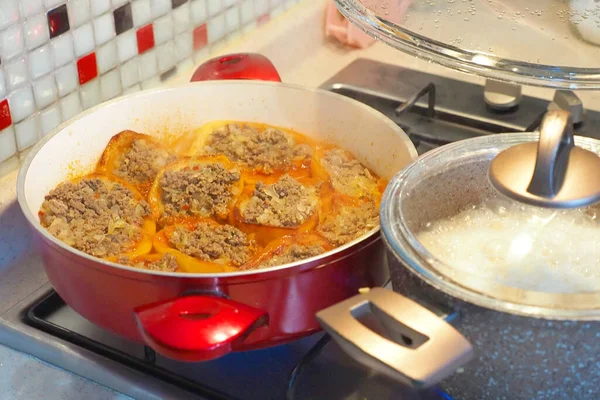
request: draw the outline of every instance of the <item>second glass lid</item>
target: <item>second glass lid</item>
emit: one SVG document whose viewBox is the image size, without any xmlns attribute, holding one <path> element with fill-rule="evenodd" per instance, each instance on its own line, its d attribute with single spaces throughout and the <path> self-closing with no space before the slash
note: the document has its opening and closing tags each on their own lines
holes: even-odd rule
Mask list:
<svg viewBox="0 0 600 400">
<path fill-rule="evenodd" d="M 339 10 L 351 21 L 373 36 L 401 50 L 422 58 L 458 70 L 497 80 L 539 86 L 570 89 L 600 89 L 600 2 L 593 0 L 346 0 L 336 0 Z"/>
</svg>

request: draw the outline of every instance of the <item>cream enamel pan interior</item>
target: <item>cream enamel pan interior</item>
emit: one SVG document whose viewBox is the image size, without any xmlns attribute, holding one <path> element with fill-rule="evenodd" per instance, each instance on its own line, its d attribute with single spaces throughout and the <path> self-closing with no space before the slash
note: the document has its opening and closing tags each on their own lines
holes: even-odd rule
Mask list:
<svg viewBox="0 0 600 400">
<path fill-rule="evenodd" d="M 231 120 L 261 122 L 292 129 L 309 136 L 335 144 L 351 152 L 365 165 L 380 176 L 389 179 L 417 157 L 416 150 L 405 133 L 392 121 L 377 111 L 354 100 L 326 91 L 279 83 L 247 81 L 209 81 L 188 84 L 172 88 L 146 91 L 122 97 L 95 107 L 64 123 L 37 144 L 28 155 L 19 173 L 17 190 L 19 203 L 29 221 L 48 239 L 72 252 L 88 259 L 98 260 L 67 246 L 47 233 L 40 224 L 37 214 L 45 195 L 62 181 L 90 171 L 94 168 L 110 138 L 121 131 L 128 129 L 158 137 L 166 137 L 188 132 L 214 120 Z M 362 237 L 316 258 L 341 251 L 372 235 L 377 234 L 377 228 Z M 234 273 L 214 274 L 210 276 L 252 274 L 255 270 Z M 171 275 L 183 275 L 179 273 L 152 272 L 136 269 L 137 272 Z M 286 268 L 312 260 L 307 260 L 269 269 Z M 107 262 L 116 268 L 133 269 Z"/>
</svg>

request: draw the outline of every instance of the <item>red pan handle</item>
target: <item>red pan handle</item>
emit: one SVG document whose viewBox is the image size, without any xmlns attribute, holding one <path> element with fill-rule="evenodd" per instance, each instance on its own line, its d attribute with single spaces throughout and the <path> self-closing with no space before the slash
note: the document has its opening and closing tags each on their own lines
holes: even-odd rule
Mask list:
<svg viewBox="0 0 600 400">
<path fill-rule="evenodd" d="M 134 312 L 136 322 L 146 344 L 161 354 L 177 360 L 194 362 L 211 360 L 222 356 L 234 350 L 255 329 L 268 323 L 268 316 L 266 312 L 234 301 L 219 297 L 207 295 L 189 295 L 172 300 L 155 303 L 137 308 Z"/>
<path fill-rule="evenodd" d="M 269 59 L 259 54 L 253 53 L 238 53 L 217 57 L 207 61 L 198 67 L 191 78 L 191 82 L 210 80 L 227 80 L 231 79 L 250 80 L 257 80 L 281 82 L 281 79 L 276 69 Z"/>
<path fill-rule="evenodd" d="M 237 344 L 241 343 L 255 328 L 268 324 L 268 313 L 231 300 L 209 295 L 190 295 L 175 299 L 140 307 L 135 310 L 135 319 L 139 330 L 147 344 L 161 354 L 181 361 L 205 361 L 220 357 L 234 350 Z M 260 80 L 281 82 L 280 76 L 271 61 L 260 54 L 250 53 L 239 53 L 214 58 L 207 61 L 198 67 L 191 78 L 191 82 L 197 81 L 238 79 L 245 80 Z"/>
</svg>

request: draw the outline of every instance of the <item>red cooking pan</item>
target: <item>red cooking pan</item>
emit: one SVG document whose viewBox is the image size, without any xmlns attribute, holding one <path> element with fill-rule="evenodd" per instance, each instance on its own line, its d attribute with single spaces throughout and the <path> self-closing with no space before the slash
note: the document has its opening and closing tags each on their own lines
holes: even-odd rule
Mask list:
<svg viewBox="0 0 600 400">
<path fill-rule="evenodd" d="M 101 327 L 129 339 L 144 343 L 163 355 L 179 360 L 198 361 L 213 359 L 229 352 L 261 348 L 291 341 L 318 331 L 320 327 L 315 317 L 316 312 L 356 294 L 359 288 L 378 286 L 384 282 L 388 273 L 377 228 L 349 243 L 319 256 L 299 262 L 258 270 L 208 274 L 170 273 L 131 268 L 95 258 L 66 245 L 48 233 L 40 224 L 37 214 L 46 194 L 59 183 L 76 174 L 83 174 L 93 169 L 106 145 L 113 135 L 128 129 L 156 136 L 186 132 L 215 120 L 237 120 L 261 122 L 294 129 L 311 137 L 333 143 L 351 152 L 365 165 L 380 176 L 388 179 L 416 158 L 417 154 L 409 139 L 395 123 L 378 112 L 354 100 L 322 90 L 280 83 L 277 71 L 265 57 L 251 54 L 239 54 L 211 60 L 198 69 L 191 80 L 204 80 L 174 88 L 146 91 L 118 98 L 88 110 L 63 124 L 37 144 L 25 161 L 18 176 L 18 201 L 34 232 L 35 240 L 50 282 L 64 301 L 84 317 Z"/>
</svg>

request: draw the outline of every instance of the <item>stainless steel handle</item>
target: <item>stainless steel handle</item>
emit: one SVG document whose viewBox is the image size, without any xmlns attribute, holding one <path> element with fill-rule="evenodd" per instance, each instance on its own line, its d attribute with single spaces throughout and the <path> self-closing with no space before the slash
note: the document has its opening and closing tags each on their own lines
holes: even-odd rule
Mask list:
<svg viewBox="0 0 600 400">
<path fill-rule="evenodd" d="M 427 387 L 436 384 L 453 373 L 472 358 L 473 349 L 469 341 L 454 328 L 432 312 L 413 301 L 390 290 L 375 288 L 364 294 L 360 294 L 321 311 L 316 314 L 317 319 L 325 331 L 327 331 L 343 350 L 357 361 L 396 380 L 415 387 Z M 396 335 L 392 334 L 387 338 L 375 332 L 357 319 L 357 315 L 369 311 L 380 316 L 384 325 L 396 331 Z M 394 335 L 411 338 L 413 343 L 398 344 L 399 340 L 392 340 Z"/>
<path fill-rule="evenodd" d="M 527 190 L 530 193 L 541 197 L 552 198 L 556 196 L 562 187 L 565 179 L 570 153 L 574 146 L 573 127 L 571 114 L 567 111 L 561 110 L 555 110 L 547 112 L 540 126 L 540 135 L 538 145 L 536 161 L 533 175 Z"/>
</svg>

